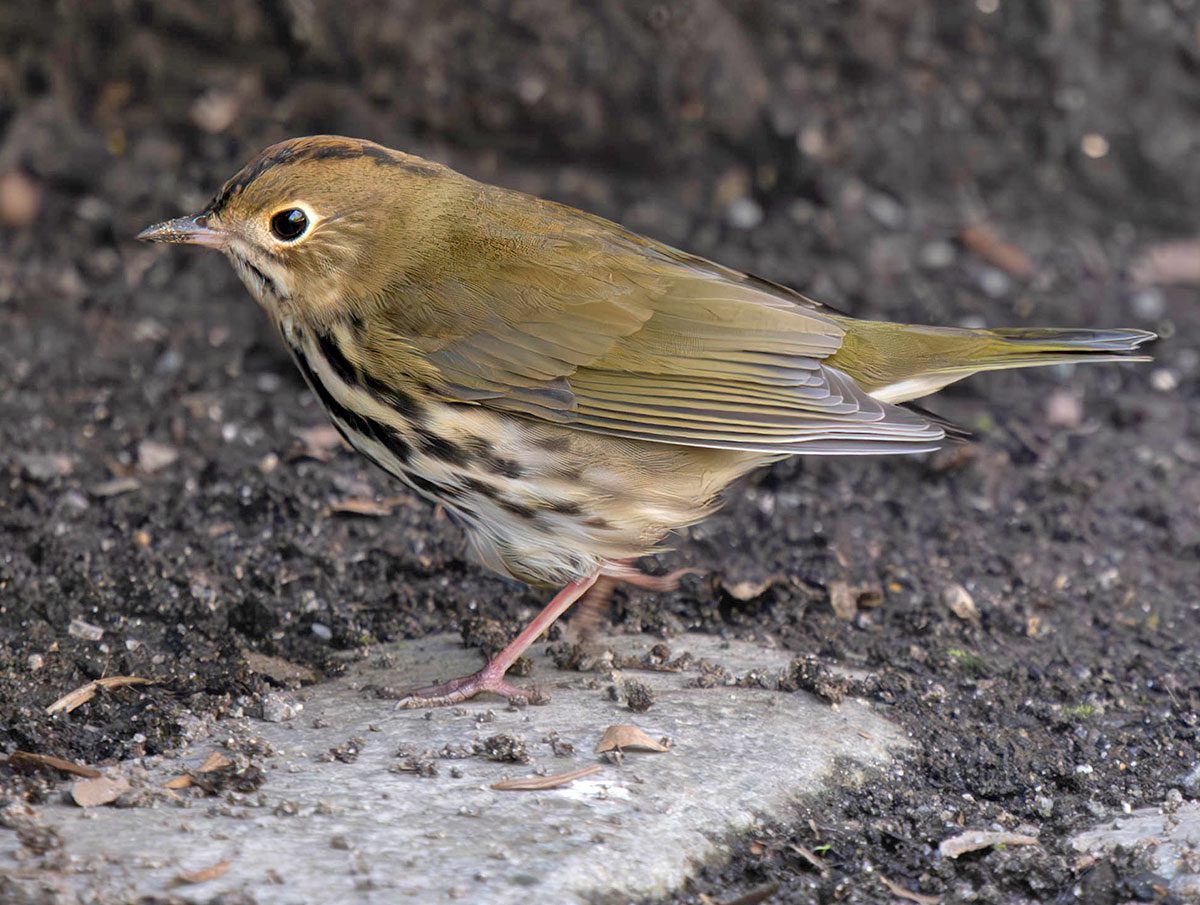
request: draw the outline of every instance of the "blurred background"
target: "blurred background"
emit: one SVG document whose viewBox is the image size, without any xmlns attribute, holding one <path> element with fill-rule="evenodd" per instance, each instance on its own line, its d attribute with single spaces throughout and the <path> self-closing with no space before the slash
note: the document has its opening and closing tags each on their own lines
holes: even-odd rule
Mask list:
<svg viewBox="0 0 1200 905">
<path fill-rule="evenodd" d="M 618 595 L 612 617 L 630 629 L 768 634 L 789 647 L 881 672 L 887 702 L 913 724 L 931 758 L 968 734 L 981 741 L 916 795 L 938 813 L 939 795 L 976 820 L 1036 813 L 1024 776 L 1061 776 L 1060 801 L 1149 796 L 1182 756 L 1168 714 L 1198 707 L 1196 558 L 1200 555 L 1200 17 L 1195 0 L 813 0 L 809 2 L 446 0 L 64 0 L 0 4 L 0 677 L 0 744 L 96 760 L 169 748 L 197 715 L 225 712 L 264 681 L 245 665 L 246 650 L 268 652 L 328 673 L 370 642 L 459 626 L 514 628 L 539 598 L 466 564 L 457 531 L 340 448 L 261 315 L 219 256 L 139 246 L 130 238 L 146 224 L 197 210 L 240 165 L 274 140 L 319 131 L 359 136 L 442 161 L 473 176 L 571 203 L 682 248 L 790 285 L 852 314 L 945 324 L 1132 326 L 1161 332 L 1154 365 L 989 375 L 951 388 L 930 407 L 980 432 L 980 442 L 927 459 L 785 462 L 751 482 L 721 515 L 685 536 L 670 564 L 701 564 L 713 573 L 676 596 Z M 1137 686 L 1148 717 L 1101 737 L 1064 731 L 1049 714 L 1066 701 L 1106 700 Z M 81 681 L 112 673 L 155 676 L 157 687 L 98 699 L 88 729 L 46 717 L 39 708 Z M 1152 765 L 1151 776 L 1097 772 L 1097 794 L 1081 790 L 1070 766 L 1098 748 Z M 1005 681 L 989 686 L 946 651 L 977 650 Z M 952 584 L 970 589 L 978 613 L 953 614 L 939 603 Z M 944 707 L 921 695 L 925 678 L 955 700 Z M 853 607 L 830 610 L 834 587 L 851 587 Z M 976 776 L 969 806 L 948 776 Z M 938 820 L 913 807 L 905 835 Z"/>
</svg>

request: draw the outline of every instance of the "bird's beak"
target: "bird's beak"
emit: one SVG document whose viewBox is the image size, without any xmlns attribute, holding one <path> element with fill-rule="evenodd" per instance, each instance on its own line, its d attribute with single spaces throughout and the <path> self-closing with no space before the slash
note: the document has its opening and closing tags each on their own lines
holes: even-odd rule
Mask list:
<svg viewBox="0 0 1200 905">
<path fill-rule="evenodd" d="M 153 225 L 140 232 L 136 238 L 143 241 L 161 243 L 184 244 L 192 244 L 221 249 L 226 243 L 226 237 L 224 233 L 208 224 L 204 214 L 178 218 Z"/>
</svg>

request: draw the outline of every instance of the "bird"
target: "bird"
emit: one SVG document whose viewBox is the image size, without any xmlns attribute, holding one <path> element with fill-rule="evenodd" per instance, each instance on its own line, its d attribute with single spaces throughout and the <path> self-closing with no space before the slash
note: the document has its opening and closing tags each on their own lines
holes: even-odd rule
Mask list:
<svg viewBox="0 0 1200 905">
<path fill-rule="evenodd" d="M 573 603 L 617 582 L 670 591 L 681 575 L 651 576 L 636 565 L 673 533 L 713 514 L 728 487 L 749 472 L 793 455 L 925 454 L 955 440 L 955 427 L 910 403 L 978 372 L 1079 362 L 1146 361 L 1136 350 L 1156 334 L 1136 329 L 938 327 L 854 318 L 776 283 L 682 251 L 575 208 L 474 180 L 444 165 L 363 139 L 319 134 L 274 143 L 232 176 L 201 212 L 150 226 L 137 237 L 150 242 L 192 244 L 221 251 L 274 324 L 308 386 L 351 447 L 445 511 L 464 530 L 470 552 L 483 567 L 536 587 L 559 590 L 513 641 L 472 674 L 413 690 L 399 702 L 406 707 L 445 706 L 487 693 L 530 699 L 532 693 L 506 680 L 508 669 Z"/>
</svg>

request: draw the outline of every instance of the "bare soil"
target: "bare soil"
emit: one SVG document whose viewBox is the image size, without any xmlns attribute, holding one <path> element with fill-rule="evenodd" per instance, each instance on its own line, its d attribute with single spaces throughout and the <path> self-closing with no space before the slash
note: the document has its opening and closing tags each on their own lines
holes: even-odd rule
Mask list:
<svg viewBox="0 0 1200 905">
<path fill-rule="evenodd" d="M 469 565 L 455 527 L 354 456 L 297 432 L 324 425 L 323 415 L 226 264 L 214 256 L 141 247 L 130 239 L 144 224 L 197 209 L 237 166 L 271 140 L 317 131 L 360 135 L 442 160 L 471 174 L 582 206 L 673 244 L 801 289 L 853 314 L 935 323 L 1132 326 L 1161 331 L 1154 364 L 1011 373 L 979 378 L 944 392 L 930 407 L 978 432 L 978 442 L 928 458 L 794 460 L 755 476 L 719 515 L 685 535 L 662 564 L 707 569 L 675 595 L 618 592 L 610 617 L 626 630 L 768 636 L 800 655 L 872 672 L 871 694 L 917 741 L 900 770 L 798 809 L 795 820 L 731 842 L 731 863 L 703 871 L 674 902 L 725 901 L 778 881 L 777 902 L 892 902 L 880 878 L 955 902 L 1169 901 L 1165 887 L 1135 855 L 1081 862 L 1066 837 L 1122 809 L 1158 803 L 1173 786 L 1194 797 L 1200 698 L 1200 296 L 1179 253 L 1146 257 L 1164 241 L 1193 238 L 1200 201 L 1200 14 L 1183 0 L 948 4 L 922 0 L 821 3 L 492 0 L 480 3 L 99 1 L 0 5 L 0 752 L 21 749 L 94 763 L 171 749 L 205 716 L 228 712 L 269 687 L 245 656 L 265 652 L 326 675 L 375 642 L 490 621 L 512 633 L 540 602 L 538 595 Z M 942 859 L 936 844 L 966 827 L 1033 832 L 1042 844 Z M 155 685 L 110 690 L 68 716 L 43 709 L 67 690 L 108 674 L 151 677 Z M 0 800 L 49 796 L 57 779 L 0 764 Z M 386 517 L 338 511 L 374 499 L 388 500 Z"/>
</svg>

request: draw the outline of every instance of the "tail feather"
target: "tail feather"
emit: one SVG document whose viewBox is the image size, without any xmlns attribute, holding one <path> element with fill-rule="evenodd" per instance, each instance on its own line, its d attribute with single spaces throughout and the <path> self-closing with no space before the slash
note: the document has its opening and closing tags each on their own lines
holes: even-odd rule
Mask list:
<svg viewBox="0 0 1200 905">
<path fill-rule="evenodd" d="M 1136 350 L 1139 346 L 1157 339 L 1157 335 L 1148 331 L 1127 328 L 1105 329 L 1058 328 L 997 328 L 985 332 L 1005 341 L 1005 343 L 1025 348 L 1033 346 L 1036 351 L 1089 353 L 1098 352 L 1128 352 Z"/>
<path fill-rule="evenodd" d="M 1026 328 L 972 329 L 905 325 L 846 319 L 849 326 L 842 348 L 829 361 L 851 375 L 875 400 L 891 403 L 902 403 L 928 395 L 956 381 L 979 372 L 1082 362 L 1125 361 L 1149 361 L 1150 357 L 1137 353 L 1140 346 L 1158 338 L 1154 333 L 1136 329 Z"/>
</svg>

